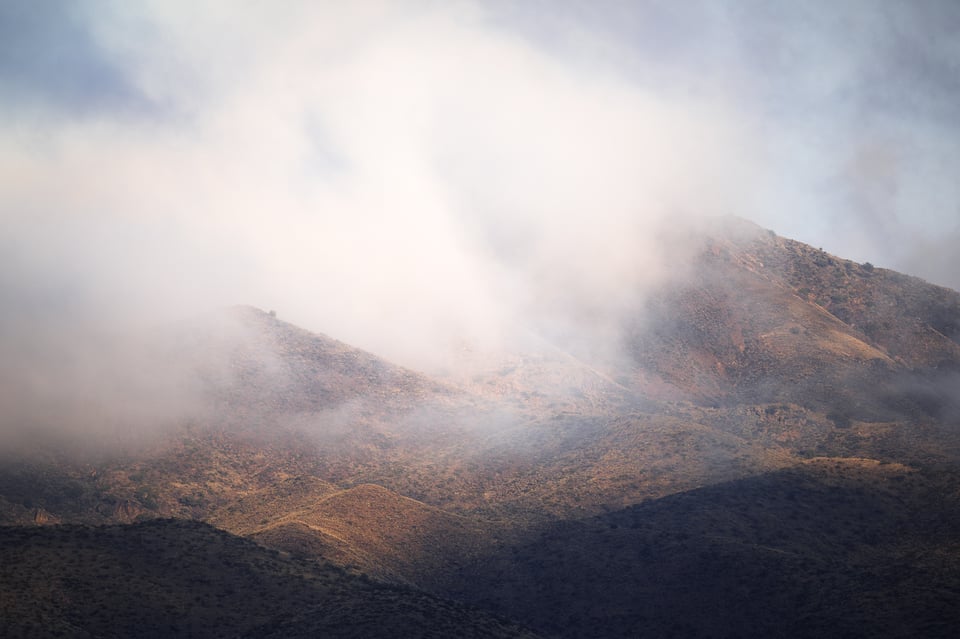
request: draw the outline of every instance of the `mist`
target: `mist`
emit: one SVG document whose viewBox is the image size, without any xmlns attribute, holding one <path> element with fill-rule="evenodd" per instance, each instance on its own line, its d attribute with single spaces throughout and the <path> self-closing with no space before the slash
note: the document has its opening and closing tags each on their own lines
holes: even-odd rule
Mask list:
<svg viewBox="0 0 960 639">
<path fill-rule="evenodd" d="M 7 3 L 0 14 L 0 208 L 5 232 L 0 240 L 0 342 L 3 376 L 30 407 L 44 405 L 73 379 L 111 391 L 124 385 L 88 364 L 125 335 L 239 302 L 277 311 L 279 317 L 420 370 L 441 370 L 461 344 L 492 350 L 525 330 L 602 350 L 617 339 L 616 317 L 671 274 L 688 248 L 675 229 L 714 216 L 736 214 L 853 259 L 905 270 L 957 288 L 955 253 L 942 239 L 960 228 L 960 194 L 954 176 L 960 153 L 955 116 L 957 50 L 946 35 L 960 17 L 948 3 L 890 4 L 885 12 L 813 4 L 802 10 L 764 3 L 692 3 L 673 9 L 662 3 L 518 4 L 505 2 L 295 3 L 228 8 L 218 3 L 95 2 Z M 882 61 L 899 60 L 890 77 L 876 75 Z M 22 420 L 23 410 L 4 410 L 4 421 Z"/>
</svg>

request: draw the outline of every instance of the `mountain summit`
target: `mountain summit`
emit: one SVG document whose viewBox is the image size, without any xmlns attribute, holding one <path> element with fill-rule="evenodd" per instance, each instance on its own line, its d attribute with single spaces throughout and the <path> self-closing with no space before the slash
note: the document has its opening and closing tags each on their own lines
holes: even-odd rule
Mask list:
<svg viewBox="0 0 960 639">
<path fill-rule="evenodd" d="M 960 364 L 960 294 L 889 270 L 841 259 L 734 218 L 721 224 L 715 233 L 699 237 L 702 247 L 690 269 L 648 299 L 630 328 L 629 348 L 639 371 L 681 389 L 692 398 L 711 401 L 794 402 L 828 411 L 877 419 L 897 407 L 908 413 L 915 408 L 928 413 L 957 408 L 938 388 L 951 383 Z"/>
</svg>

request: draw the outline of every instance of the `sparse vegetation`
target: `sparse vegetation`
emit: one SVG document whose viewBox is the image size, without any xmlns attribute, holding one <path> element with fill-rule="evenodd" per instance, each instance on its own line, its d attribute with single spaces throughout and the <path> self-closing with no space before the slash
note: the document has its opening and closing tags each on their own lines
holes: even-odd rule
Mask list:
<svg viewBox="0 0 960 639">
<path fill-rule="evenodd" d="M 381 584 L 350 575 L 329 564 L 284 558 L 247 540 L 235 537 L 203 524 L 173 520 L 156 520 L 142 524 L 94 528 L 71 526 L 41 528 L 0 528 L 0 632 L 3 636 L 190 637 L 314 637 L 441 637 L 455 629 L 458 637 L 534 637 L 533 633 L 484 613 L 408 589 Z"/>
</svg>

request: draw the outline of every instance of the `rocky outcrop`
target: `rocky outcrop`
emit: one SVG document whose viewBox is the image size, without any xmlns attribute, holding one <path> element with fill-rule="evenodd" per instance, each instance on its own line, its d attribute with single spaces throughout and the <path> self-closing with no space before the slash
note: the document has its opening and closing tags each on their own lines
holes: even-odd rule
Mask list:
<svg viewBox="0 0 960 639">
<path fill-rule="evenodd" d="M 62 523 L 60 518 L 41 507 L 33 508 L 32 519 L 33 523 L 37 525 L 52 525 Z"/>
</svg>

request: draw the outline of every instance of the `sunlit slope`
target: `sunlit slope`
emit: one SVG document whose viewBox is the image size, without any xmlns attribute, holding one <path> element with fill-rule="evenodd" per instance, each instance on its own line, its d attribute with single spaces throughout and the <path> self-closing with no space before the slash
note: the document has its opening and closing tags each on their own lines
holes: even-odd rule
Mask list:
<svg viewBox="0 0 960 639">
<path fill-rule="evenodd" d="M 251 538 L 266 545 L 314 556 L 322 556 L 338 564 L 393 583 L 404 583 L 430 589 L 432 579 L 437 573 L 452 570 L 472 558 L 487 545 L 493 528 L 407 499 L 378 486 L 364 485 L 329 499 L 312 512 L 284 518 L 251 534 Z"/>
<path fill-rule="evenodd" d="M 330 485 L 316 476 L 322 469 L 313 444 L 296 435 L 273 429 L 255 436 L 195 426 L 170 433 L 165 439 L 146 447 L 123 453 L 112 452 L 98 459 L 75 459 L 66 451 L 5 460 L 0 466 L 0 485 L 9 504 L 1 513 L 3 523 L 30 524 L 40 509 L 65 522 L 97 524 L 108 523 L 127 523 L 143 518 L 168 517 L 202 519 L 253 491 L 280 491 L 288 478 L 311 476 L 311 490 Z"/>
<path fill-rule="evenodd" d="M 641 386 L 654 378 L 680 389 L 688 397 L 700 402 L 751 403 L 789 401 L 817 409 L 876 419 L 898 412 L 901 416 L 917 410 L 935 416 L 952 405 L 941 384 L 956 384 L 960 358 L 960 294 L 904 275 L 838 258 L 803 244 L 782 238 L 742 220 L 726 219 L 697 237 L 702 246 L 692 263 L 679 266 L 677 277 L 651 297 L 628 320 L 628 347 L 636 364 L 635 377 Z"/>
<path fill-rule="evenodd" d="M 431 575 L 444 567 L 466 561 L 482 548 L 491 531 L 491 527 L 399 495 L 380 486 L 365 484 L 344 490 L 333 489 L 330 485 L 311 478 L 298 477 L 261 491 L 249 494 L 213 514 L 210 523 L 236 534 L 247 536 L 265 545 L 307 556 L 323 557 L 337 564 L 390 582 L 422 585 L 422 575 Z"/>
<path fill-rule="evenodd" d="M 710 246 L 697 260 L 693 273 L 648 299 L 631 330 L 628 346 L 639 368 L 654 373 L 697 399 L 717 402 L 738 401 L 755 402 L 792 400 L 819 408 L 830 408 L 880 381 L 899 365 L 884 351 L 863 335 L 819 306 L 800 298 L 795 292 L 720 250 Z"/>
<path fill-rule="evenodd" d="M 769 279 L 783 283 L 803 299 L 817 304 L 845 323 L 864 334 L 873 343 L 911 367 L 935 366 L 960 362 L 960 296 L 957 292 L 902 273 L 855 262 L 831 255 L 805 244 L 750 227 L 749 223 L 741 222 L 741 232 L 728 234 L 727 242 L 731 256 L 752 256 L 757 263 L 756 271 Z"/>
</svg>

